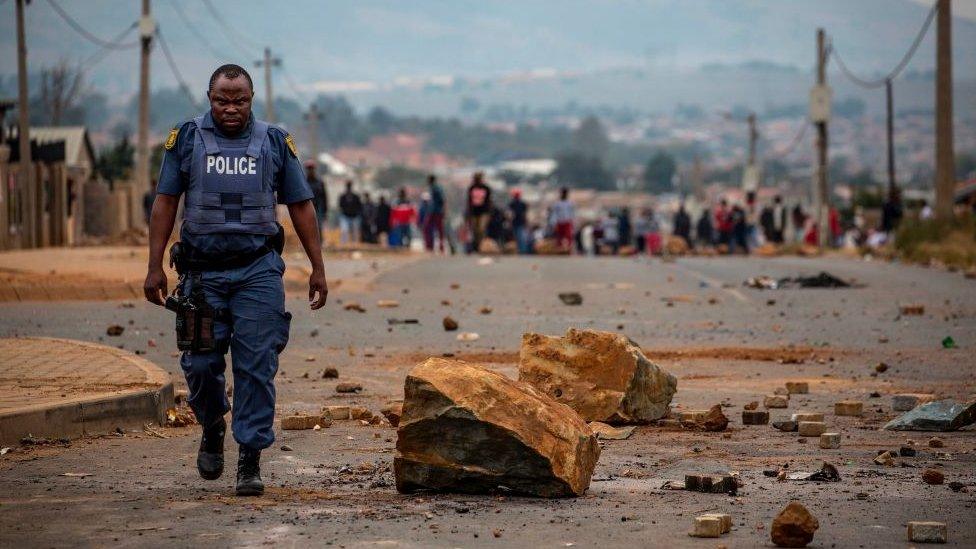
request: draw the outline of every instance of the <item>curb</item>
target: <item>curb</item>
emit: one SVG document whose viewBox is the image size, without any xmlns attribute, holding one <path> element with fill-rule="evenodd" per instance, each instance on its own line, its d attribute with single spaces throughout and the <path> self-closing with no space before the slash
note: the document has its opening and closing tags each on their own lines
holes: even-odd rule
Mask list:
<svg viewBox="0 0 976 549">
<path fill-rule="evenodd" d="M 166 410 L 174 406 L 174 387 L 170 375 L 154 364 L 133 354 L 102 345 L 68 339 L 31 337 L 22 339 L 42 340 L 86 347 L 113 354 L 118 360 L 127 362 L 143 371 L 146 376 L 145 387 L 120 390 L 116 394 L 69 398 L 58 404 L 48 405 L 28 406 L 0 413 L 0 444 L 16 446 L 23 437 L 30 436 L 41 438 L 76 438 L 81 436 L 113 432 L 117 428 L 141 428 L 145 423 L 154 422 L 162 426 L 165 422 Z"/>
</svg>

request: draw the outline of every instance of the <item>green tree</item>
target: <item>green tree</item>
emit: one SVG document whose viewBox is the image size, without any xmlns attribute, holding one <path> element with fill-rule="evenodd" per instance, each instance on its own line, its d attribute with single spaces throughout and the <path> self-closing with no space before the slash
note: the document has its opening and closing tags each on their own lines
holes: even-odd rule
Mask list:
<svg viewBox="0 0 976 549">
<path fill-rule="evenodd" d="M 95 169 L 98 174 L 109 183 L 110 188 L 114 188 L 114 182 L 128 177 L 134 165 L 134 148 L 129 138 L 128 133 L 124 133 L 121 137 L 115 144 L 105 149 L 97 156 Z"/>
<path fill-rule="evenodd" d="M 676 162 L 673 156 L 665 150 L 660 150 L 646 163 L 644 174 L 645 189 L 650 192 L 667 192 L 672 190 L 672 180 L 676 170 Z"/>
<path fill-rule="evenodd" d="M 572 136 L 572 149 L 576 152 L 603 160 L 609 148 L 610 143 L 603 125 L 597 117 L 591 115 L 583 119 L 580 125 L 574 132 Z"/>
</svg>

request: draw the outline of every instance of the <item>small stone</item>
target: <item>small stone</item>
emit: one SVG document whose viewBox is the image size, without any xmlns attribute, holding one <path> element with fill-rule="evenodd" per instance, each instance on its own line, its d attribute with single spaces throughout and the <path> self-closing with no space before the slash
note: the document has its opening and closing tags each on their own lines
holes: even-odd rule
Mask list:
<svg viewBox="0 0 976 549">
<path fill-rule="evenodd" d="M 574 306 L 578 306 L 582 304 L 583 299 L 581 294 L 577 292 L 565 292 L 557 294 L 559 298 L 565 305 Z"/>
<path fill-rule="evenodd" d="M 835 403 L 835 415 L 840 416 L 849 416 L 860 417 L 863 413 L 863 403 L 859 401 L 841 401 Z"/>
<path fill-rule="evenodd" d="M 794 381 L 790 381 L 785 383 L 785 387 L 790 394 L 809 394 L 809 382 Z"/>
<path fill-rule="evenodd" d="M 886 466 L 894 466 L 894 457 L 891 451 L 885 451 L 880 454 L 874 458 L 874 463 L 879 465 Z"/>
<path fill-rule="evenodd" d="M 290 446 L 286 444 L 285 444 L 281 446 L 281 451 L 285 451 L 288 452 L 293 451 L 293 448 Z"/>
<path fill-rule="evenodd" d="M 789 400 L 788 396 L 778 395 L 767 395 L 764 399 L 763 405 L 767 408 L 787 408 L 789 404 Z"/>
<path fill-rule="evenodd" d="M 909 521 L 907 531 L 909 541 L 917 543 L 947 543 L 947 523 L 937 522 Z"/>
<path fill-rule="evenodd" d="M 823 449 L 840 449 L 841 437 L 840 433 L 826 432 L 820 435 L 819 446 Z"/>
<path fill-rule="evenodd" d="M 899 394 L 893 395 L 892 400 L 892 409 L 895 411 L 909 411 L 922 404 L 933 401 L 936 395 L 924 393 L 903 393 Z"/>
<path fill-rule="evenodd" d="M 820 437 L 826 430 L 826 425 L 824 422 L 802 421 L 798 423 L 798 432 L 801 437 Z"/>
<path fill-rule="evenodd" d="M 917 455 L 917 452 L 915 448 L 911 446 L 902 446 L 899 450 L 899 456 L 904 457 L 913 457 Z"/>
<path fill-rule="evenodd" d="M 750 410 L 744 410 L 742 413 L 742 421 L 743 425 L 764 425 L 769 423 L 769 415 L 768 411 Z"/>
<path fill-rule="evenodd" d="M 804 421 L 819 422 L 823 422 L 825 418 L 823 413 L 799 412 L 791 415 L 791 420 L 792 420 L 798 423 Z"/>
<path fill-rule="evenodd" d="M 773 394 L 776 395 L 788 395 L 790 394 L 788 390 L 784 387 L 778 387 L 774 389 Z"/>
<path fill-rule="evenodd" d="M 377 300 L 376 306 L 380 308 L 394 308 L 399 307 L 399 302 L 395 300 Z"/>
<path fill-rule="evenodd" d="M 323 371 L 322 376 L 323 379 L 334 379 L 339 377 L 339 373 L 337 369 L 333 367 L 328 367 Z"/>
<path fill-rule="evenodd" d="M 819 527 L 819 522 L 801 503 L 794 501 L 786 506 L 773 521 L 770 531 L 771 539 L 776 546 L 797 548 L 807 546 L 813 539 L 815 532 Z"/>
<path fill-rule="evenodd" d="M 759 407 L 759 402 L 757 401 L 753 401 L 744 405 L 744 410 L 755 410 Z"/>
<path fill-rule="evenodd" d="M 888 364 L 887 364 L 883 362 L 879 362 L 875 367 L 875 372 L 879 373 L 883 373 L 887 371 L 889 368 Z"/>
<path fill-rule="evenodd" d="M 796 432 L 798 428 L 797 422 L 790 420 L 780 420 L 772 422 L 772 426 L 777 429 L 784 432 Z"/>
<path fill-rule="evenodd" d="M 456 320 L 449 316 L 445 316 L 442 321 L 443 327 L 445 331 L 456 331 L 459 326 Z"/>
<path fill-rule="evenodd" d="M 492 313 L 493 309 L 490 307 L 484 306 L 486 307 L 482 307 L 479 311 L 480 314 L 484 315 L 488 315 Z"/>
<path fill-rule="evenodd" d="M 367 310 L 358 303 L 354 302 L 351 302 L 344 305 L 344 310 L 348 311 L 352 311 L 361 313 L 365 313 Z"/>
<path fill-rule="evenodd" d="M 106 335 L 116 337 L 122 335 L 125 329 L 122 325 L 109 325 L 106 330 Z"/>
<path fill-rule="evenodd" d="M 338 384 L 334 390 L 338 393 L 357 393 L 362 391 L 363 389 L 362 385 L 358 383 L 344 382 Z"/>
<path fill-rule="evenodd" d="M 368 409 L 364 407 L 353 406 L 349 408 L 350 412 L 350 419 L 355 420 L 368 420 L 372 419 L 373 415 Z"/>
<path fill-rule="evenodd" d="M 917 316 L 924 315 L 925 311 L 924 305 L 918 304 L 911 304 L 907 305 L 901 305 L 900 310 L 901 315 L 906 316 Z"/>
<path fill-rule="evenodd" d="M 928 442 L 928 446 L 932 448 L 943 448 L 945 445 L 944 440 L 939 437 L 931 437 Z"/>
<path fill-rule="evenodd" d="M 694 522 L 694 530 L 690 535 L 694 537 L 711 538 L 716 538 L 721 537 L 723 530 L 723 525 L 721 517 L 704 515 L 695 517 Z"/>
<path fill-rule="evenodd" d="M 945 479 L 944 474 L 940 471 L 936 469 L 925 469 L 922 474 L 922 479 L 926 484 L 933 485 L 939 485 L 943 484 Z"/>
<path fill-rule="evenodd" d="M 397 427 L 403 412 L 403 402 L 393 402 L 381 409 L 381 413 L 393 427 Z"/>
</svg>

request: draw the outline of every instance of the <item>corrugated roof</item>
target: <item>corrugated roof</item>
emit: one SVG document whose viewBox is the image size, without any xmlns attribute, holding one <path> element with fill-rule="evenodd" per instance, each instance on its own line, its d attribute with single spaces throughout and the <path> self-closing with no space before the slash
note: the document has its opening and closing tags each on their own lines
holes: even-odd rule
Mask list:
<svg viewBox="0 0 976 549">
<path fill-rule="evenodd" d="M 86 168 L 91 168 L 95 157 L 85 126 L 41 126 L 29 128 L 30 138 L 39 144 L 61 141 L 65 141 L 65 150 L 66 164 L 70 167 L 85 164 Z M 11 129 L 11 137 L 16 137 L 18 129 L 14 125 Z"/>
</svg>

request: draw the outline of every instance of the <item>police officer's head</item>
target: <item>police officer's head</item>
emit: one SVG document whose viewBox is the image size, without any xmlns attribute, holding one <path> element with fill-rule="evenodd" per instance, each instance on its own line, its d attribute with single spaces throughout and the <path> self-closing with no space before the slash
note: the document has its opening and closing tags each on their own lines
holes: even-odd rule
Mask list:
<svg viewBox="0 0 976 549">
<path fill-rule="evenodd" d="M 211 76 L 207 95 L 210 101 L 212 117 L 221 130 L 229 134 L 234 134 L 243 130 L 249 120 L 251 115 L 253 95 L 253 82 L 247 71 L 239 65 L 226 64 L 217 68 Z"/>
</svg>

